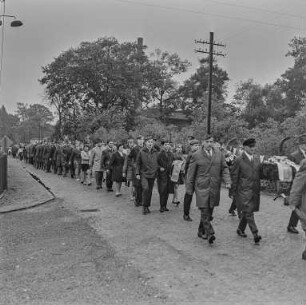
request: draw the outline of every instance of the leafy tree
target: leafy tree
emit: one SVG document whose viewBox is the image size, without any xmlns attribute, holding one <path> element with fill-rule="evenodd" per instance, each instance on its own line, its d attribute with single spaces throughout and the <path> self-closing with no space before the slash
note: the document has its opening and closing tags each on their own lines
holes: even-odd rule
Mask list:
<svg viewBox="0 0 306 305">
<path fill-rule="evenodd" d="M 187 115 L 193 116 L 196 121 L 201 121 L 207 117 L 208 95 L 209 67 L 209 58 L 200 59 L 200 66 L 195 73 L 190 76 L 179 89 L 179 92 L 181 99 L 182 108 Z M 231 109 L 224 103 L 227 92 L 227 84 L 229 80 L 228 74 L 214 62 L 213 69 L 213 77 L 212 82 L 213 86 L 212 99 L 212 116 L 216 117 L 219 119 Z"/>
<path fill-rule="evenodd" d="M 191 64 L 186 60 L 181 60 L 178 54 L 171 54 L 166 51 L 161 51 L 160 49 L 156 49 L 154 53 L 151 54 L 150 58 L 150 62 L 148 66 L 147 77 L 147 82 L 148 88 L 150 92 L 150 97 L 147 101 L 147 106 L 149 103 L 149 106 L 156 105 L 159 110 L 159 118 L 162 120 L 166 120 L 169 113 L 176 109 L 180 108 L 178 96 L 178 83 L 175 79 L 175 77 L 187 71 Z"/>
<path fill-rule="evenodd" d="M 281 87 L 286 99 L 287 116 L 292 116 L 302 108 L 305 105 L 306 99 L 305 72 L 306 74 L 306 37 L 294 37 L 289 44 L 289 50 L 286 56 L 291 56 L 294 61 L 293 67 L 289 68 L 285 72 L 281 77 L 276 83 Z"/>
</svg>

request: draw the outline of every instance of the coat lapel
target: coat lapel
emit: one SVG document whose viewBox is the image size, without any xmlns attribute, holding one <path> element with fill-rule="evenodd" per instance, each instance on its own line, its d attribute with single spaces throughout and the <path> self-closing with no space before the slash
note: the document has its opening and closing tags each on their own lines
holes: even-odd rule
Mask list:
<svg viewBox="0 0 306 305">
<path fill-rule="evenodd" d="M 253 158 L 253 162 L 250 161 L 250 160 L 245 153 L 243 153 L 242 157 L 244 160 L 249 166 L 250 167 L 253 169 L 254 163 L 253 164 L 254 160 L 254 155 Z"/>
</svg>

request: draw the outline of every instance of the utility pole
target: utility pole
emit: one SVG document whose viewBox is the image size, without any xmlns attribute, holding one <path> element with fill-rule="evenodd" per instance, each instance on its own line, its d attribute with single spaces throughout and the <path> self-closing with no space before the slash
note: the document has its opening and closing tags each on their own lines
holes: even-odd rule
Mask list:
<svg viewBox="0 0 306 305">
<path fill-rule="evenodd" d="M 213 66 L 213 56 L 225 56 L 225 54 L 221 53 L 214 52 L 214 46 L 226 47 L 224 46 L 226 45 L 219 43 L 215 43 L 214 40 L 214 32 L 210 32 L 210 39 L 209 41 L 195 40 L 195 43 L 198 44 L 200 43 L 209 45 L 209 51 L 201 49 L 196 49 L 195 52 L 198 53 L 202 53 L 209 54 L 209 71 L 208 92 L 208 104 L 207 125 L 207 133 L 210 134 L 211 132 L 211 115 L 212 95 L 212 86 Z"/>
</svg>

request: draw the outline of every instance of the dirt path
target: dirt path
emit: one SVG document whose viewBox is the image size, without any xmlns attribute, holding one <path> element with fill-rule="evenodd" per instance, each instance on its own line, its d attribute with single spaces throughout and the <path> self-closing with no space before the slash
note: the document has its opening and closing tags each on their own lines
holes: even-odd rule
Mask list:
<svg viewBox="0 0 306 305">
<path fill-rule="evenodd" d="M 216 209 L 214 222 L 217 240 L 213 248 L 196 236 L 199 217 L 198 211 L 193 205 L 192 212 L 193 222 L 189 223 L 182 220 L 182 205 L 177 208 L 170 206 L 170 212 L 161 214 L 158 210 L 158 198 L 155 190 L 151 215 L 143 216 L 140 209 L 135 207 L 129 200 L 127 189 L 121 198 L 115 198 L 113 194 L 95 190 L 93 186 L 86 187 L 69 178 L 65 178 L 35 170 L 30 167 L 41 179 L 63 202 L 63 206 L 72 213 L 81 216 L 115 251 L 117 256 L 123 259 L 136 269 L 141 271 L 148 280 L 147 285 L 155 287 L 168 303 L 179 304 L 232 304 L 301 304 L 306 303 L 306 264 L 301 259 L 301 253 L 304 247 L 305 239 L 303 234 L 289 235 L 286 231 L 286 225 L 291 211 L 279 201 L 274 202 L 271 197 L 262 196 L 261 211 L 255 215 L 262 239 L 261 246 L 254 246 L 250 232 L 247 239 L 241 239 L 236 234 L 237 218 L 229 216 L 227 212 L 230 203 L 226 190 L 222 191 L 221 206 Z M 99 209 L 95 212 L 80 212 L 85 209 Z"/>
<path fill-rule="evenodd" d="M 17 212 L 0 216 L 1 226 L 1 240 L 0 244 L 1 254 L 0 266 L 1 278 L 1 287 L 0 304 L 73 304 L 149 304 L 152 299 L 159 303 L 166 297 L 159 290 L 147 284 L 147 279 L 122 256 L 118 256 L 108 242 L 100 236 L 81 218 L 73 214 L 63 207 L 63 203 L 58 200 L 50 204 L 25 211 Z"/>
</svg>

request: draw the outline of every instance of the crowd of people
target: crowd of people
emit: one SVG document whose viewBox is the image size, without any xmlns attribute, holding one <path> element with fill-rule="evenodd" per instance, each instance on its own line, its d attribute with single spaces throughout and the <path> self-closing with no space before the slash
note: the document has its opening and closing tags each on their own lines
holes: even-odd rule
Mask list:
<svg viewBox="0 0 306 305">
<path fill-rule="evenodd" d="M 236 209 L 239 217 L 239 222 L 236 232 L 242 239 L 248 237 L 245 232 L 247 225 L 253 236 L 254 244 L 259 245 L 261 238 L 255 221 L 254 212 L 259 211 L 260 201 L 260 183 L 263 159 L 255 153 L 257 141 L 253 138 L 246 139 L 238 148 L 229 150 L 215 141 L 214 135 L 207 135 L 201 142 L 189 135 L 187 145 L 175 144 L 166 139 L 158 140 L 151 136 L 144 137 L 140 135 L 135 140 L 131 138 L 124 143 L 105 142 L 98 140 L 93 143 L 72 143 L 67 140 L 59 143 L 44 142 L 20 146 L 14 156 L 31 164 L 36 168 L 59 175 L 68 176 L 75 179 L 84 185 L 90 186 L 93 179 L 97 190 L 104 189 L 108 192 L 114 192 L 116 197 L 122 196 L 121 189 L 123 182 L 129 189 L 130 200 L 134 202 L 136 207 L 142 207 L 142 214 L 147 215 L 151 213 L 150 209 L 153 188 L 156 182 L 159 195 L 159 211 L 163 213 L 169 211 L 168 206 L 169 197 L 172 193 L 172 203 L 177 206 L 180 204 L 178 193 L 179 185 L 185 185 L 183 220 L 192 221 L 190 214 L 190 207 L 194 193 L 196 198 L 196 204 L 201 213 L 200 223 L 198 229 L 198 237 L 207 240 L 210 245 L 214 243 L 216 236 L 212 223 L 214 210 L 219 204 L 222 181 L 229 192 L 229 197 L 233 199 L 229 211 L 230 215 L 236 216 Z M 289 233 L 299 233 L 296 229 L 297 221 L 301 219 L 302 227 L 306 231 L 306 189 L 305 184 L 306 160 L 306 138 L 301 138 L 297 151 L 289 156 L 300 168 L 294 179 L 289 202 L 293 211 L 287 228 Z M 306 248 L 302 257 L 306 260 Z"/>
</svg>

